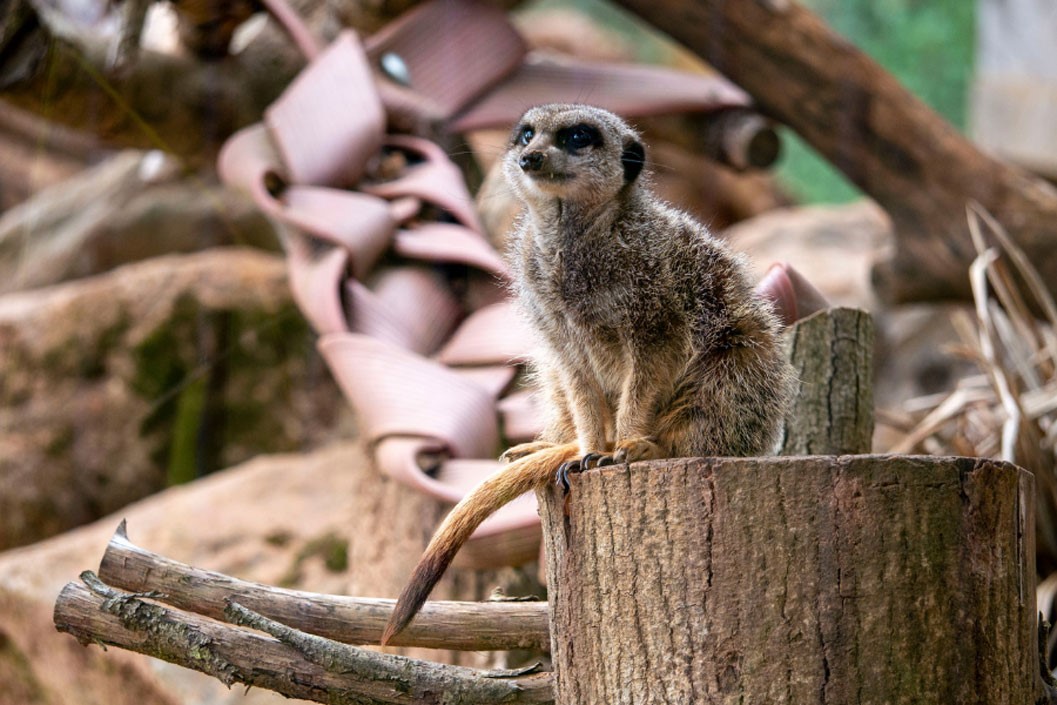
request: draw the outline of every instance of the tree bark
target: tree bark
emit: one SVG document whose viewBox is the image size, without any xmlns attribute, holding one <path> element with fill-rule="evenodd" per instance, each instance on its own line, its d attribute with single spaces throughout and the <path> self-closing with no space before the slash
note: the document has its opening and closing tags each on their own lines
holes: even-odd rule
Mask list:
<svg viewBox="0 0 1057 705">
<path fill-rule="evenodd" d="M 790 126 L 822 155 L 889 212 L 895 226 L 898 246 L 894 258 L 875 267 L 874 282 L 882 298 L 896 302 L 970 296 L 967 270 L 975 255 L 968 233 L 966 205 L 974 199 L 999 220 L 1028 254 L 1052 288 L 1057 279 L 1057 190 L 982 153 L 877 64 L 831 30 L 815 15 L 792 0 L 736 2 L 705 0 L 687 3 L 676 0 L 617 0 L 621 4 L 688 47 L 751 94 L 763 112 Z"/>
<path fill-rule="evenodd" d="M 1034 703 L 1038 677 L 1033 559 L 1033 477 L 1013 465 L 978 459 L 893 456 L 830 456 L 805 458 L 683 459 L 607 467 L 573 476 L 568 496 L 555 487 L 542 492 L 557 703 L 636 703 L 798 703 L 921 703 Z"/>
<path fill-rule="evenodd" d="M 872 319 L 866 311 L 848 308 L 832 308 L 812 315 L 795 323 L 786 333 L 790 360 L 796 370 L 800 388 L 785 422 L 781 455 L 832 455 L 870 453 L 874 426 L 872 379 L 873 374 L 872 357 L 874 338 Z"/>
</svg>

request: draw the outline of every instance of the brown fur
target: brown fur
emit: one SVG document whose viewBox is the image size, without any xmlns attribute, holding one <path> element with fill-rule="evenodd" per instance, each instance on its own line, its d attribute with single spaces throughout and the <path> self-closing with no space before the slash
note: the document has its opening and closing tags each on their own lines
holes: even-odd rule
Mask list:
<svg viewBox="0 0 1057 705">
<path fill-rule="evenodd" d="M 579 456 L 579 449 L 574 443 L 545 449 L 514 461 L 486 479 L 469 495 L 454 507 L 435 534 L 400 597 L 383 634 L 381 644 L 387 644 L 391 638 L 404 629 L 418 611 L 430 592 L 462 546 L 477 527 L 496 510 L 519 496 L 546 483 L 560 464 Z"/>
<path fill-rule="evenodd" d="M 459 504 L 435 535 L 387 627 L 385 641 L 409 622 L 460 546 L 486 517 L 521 493 L 547 482 L 559 463 L 591 453 L 613 454 L 603 462 L 689 456 L 746 456 L 773 453 L 792 391 L 793 374 L 781 347 L 778 323 L 767 304 L 756 296 L 741 259 L 712 237 L 704 226 L 656 199 L 640 173 L 643 153 L 639 135 L 615 115 L 591 106 L 549 105 L 529 110 L 515 130 L 503 165 L 510 183 L 527 208 L 512 238 L 511 255 L 519 303 L 542 339 L 535 365 L 551 416 L 539 441 L 510 449 L 503 457 L 515 461 L 488 480 Z"/>
</svg>

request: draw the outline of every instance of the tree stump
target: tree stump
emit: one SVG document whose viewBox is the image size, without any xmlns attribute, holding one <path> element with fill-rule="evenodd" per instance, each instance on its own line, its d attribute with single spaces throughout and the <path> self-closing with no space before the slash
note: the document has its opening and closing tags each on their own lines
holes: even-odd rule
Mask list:
<svg viewBox="0 0 1057 705">
<path fill-rule="evenodd" d="M 860 704 L 871 703 L 1034 703 L 1038 668 L 1035 631 L 1033 476 L 1016 466 L 983 459 L 864 455 L 725 459 L 680 459 L 602 468 L 571 477 L 568 496 L 554 486 L 541 493 L 547 559 L 557 703 L 653 704 L 658 703 Z"/>
<path fill-rule="evenodd" d="M 787 331 L 787 357 L 795 369 L 800 386 L 784 425 L 780 455 L 802 455 L 867 453 L 871 450 L 874 422 L 872 393 L 874 332 L 871 314 L 859 309 L 839 307 L 821 311 L 796 322 Z"/>
</svg>

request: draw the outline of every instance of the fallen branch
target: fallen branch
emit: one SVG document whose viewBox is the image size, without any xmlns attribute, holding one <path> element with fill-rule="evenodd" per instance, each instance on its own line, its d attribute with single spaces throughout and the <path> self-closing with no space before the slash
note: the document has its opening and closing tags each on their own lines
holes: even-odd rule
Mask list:
<svg viewBox="0 0 1057 705">
<path fill-rule="evenodd" d="M 502 677 L 506 674 L 438 664 L 366 650 L 295 632 L 234 605 L 229 612 L 240 622 L 267 629 L 279 637 L 266 636 L 246 628 L 220 623 L 201 615 L 170 609 L 153 601 L 165 597 L 157 593 L 131 594 L 108 587 L 90 573 L 83 573 L 84 583 L 71 582 L 63 589 L 56 604 L 55 621 L 57 628 L 78 638 L 83 644 L 98 643 L 143 653 L 214 676 L 227 685 L 238 683 L 273 690 L 285 696 L 326 703 L 354 703 L 358 705 L 400 705 L 439 701 L 442 696 L 452 703 L 552 703 L 553 699 L 551 674 Z"/>
<path fill-rule="evenodd" d="M 228 602 L 234 601 L 269 618 L 306 632 L 349 644 L 377 644 L 395 601 L 390 599 L 335 596 L 279 588 L 240 580 L 218 573 L 198 569 L 147 551 L 129 542 L 123 521 L 109 543 L 102 559 L 99 572 L 100 578 L 108 585 L 137 593 L 154 592 L 163 594 L 166 604 L 215 619 L 223 619 Z M 545 649 L 550 647 L 546 602 L 472 602 L 434 601 L 428 603 L 413 623 L 392 645 L 463 650 Z"/>
<path fill-rule="evenodd" d="M 244 195 L 222 186 L 208 175 L 185 175 L 174 160 L 160 160 L 158 154 L 129 151 L 121 152 L 58 183 L 37 191 L 31 198 L 0 214 L 0 293 L 56 284 L 70 279 L 98 274 L 125 264 L 167 254 L 192 252 L 218 246 L 249 246 L 271 251 L 279 248 L 275 228 Z"/>
<path fill-rule="evenodd" d="M 792 0 L 743 2 L 708 0 L 686 3 L 675 0 L 619 0 L 619 4 L 633 11 L 698 54 L 750 94 L 764 113 L 790 126 L 837 168 L 888 211 L 894 223 L 898 247 L 892 259 L 875 267 L 874 282 L 880 296 L 894 302 L 970 296 L 967 272 L 975 255 L 964 216 L 967 203 L 976 200 L 1001 223 L 1039 269 L 1053 292 L 1057 278 L 1057 189 L 985 155 L 879 65 L 834 32 L 813 13 Z"/>
</svg>

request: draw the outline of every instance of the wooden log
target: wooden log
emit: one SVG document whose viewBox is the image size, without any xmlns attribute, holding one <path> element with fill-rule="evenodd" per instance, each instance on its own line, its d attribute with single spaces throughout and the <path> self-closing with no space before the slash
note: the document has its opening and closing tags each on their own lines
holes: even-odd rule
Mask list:
<svg viewBox="0 0 1057 705">
<path fill-rule="evenodd" d="M 974 199 L 997 218 L 1035 262 L 1052 289 L 1057 279 L 1057 189 L 985 155 L 866 55 L 831 30 L 817 16 L 793 0 L 744 2 L 722 0 L 618 0 L 618 4 L 636 13 L 689 48 L 752 95 L 762 112 L 792 127 L 824 157 L 888 211 L 894 222 L 898 247 L 893 258 L 874 269 L 874 283 L 882 297 L 893 302 L 969 296 L 968 268 L 975 255 L 968 233 L 965 205 Z"/>
<path fill-rule="evenodd" d="M 774 124 L 753 109 L 746 108 L 731 108 L 711 113 L 693 113 L 637 118 L 635 123 L 647 136 L 668 141 L 685 150 L 703 155 L 737 171 L 770 168 L 777 160 L 781 151 L 781 142 Z"/>
<path fill-rule="evenodd" d="M 795 323 L 786 333 L 789 358 L 796 370 L 800 385 L 794 404 L 785 421 L 781 455 L 857 454 L 870 452 L 874 427 L 872 380 L 873 325 L 869 312 L 850 308 L 832 308 L 812 315 Z"/>
<path fill-rule="evenodd" d="M 552 621 L 552 653 L 556 674 L 556 702 L 651 705 L 657 703 L 824 703 L 861 704 L 1034 703 L 1038 678 L 1033 557 L 1033 477 L 1013 465 L 982 459 L 893 456 L 822 456 L 793 458 L 685 459 L 606 467 L 571 477 L 568 496 L 554 486 L 541 494 Z"/>
</svg>

